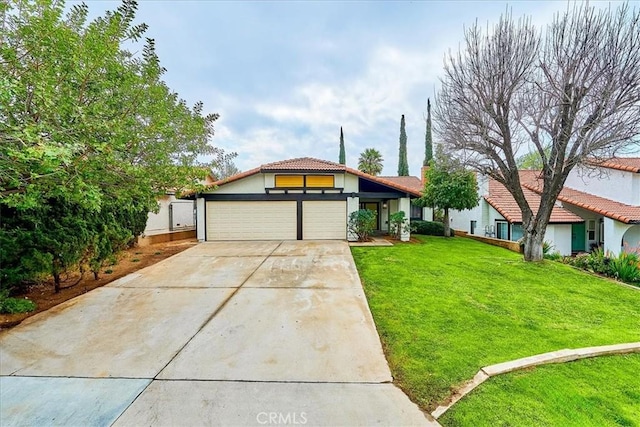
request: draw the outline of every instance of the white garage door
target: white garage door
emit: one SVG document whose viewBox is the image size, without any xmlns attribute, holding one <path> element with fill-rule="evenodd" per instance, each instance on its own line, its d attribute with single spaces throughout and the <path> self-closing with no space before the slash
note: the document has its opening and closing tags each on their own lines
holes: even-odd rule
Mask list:
<svg viewBox="0 0 640 427">
<path fill-rule="evenodd" d="M 303 239 L 307 240 L 320 239 L 346 239 L 346 201 L 303 201 Z"/>
<path fill-rule="evenodd" d="M 297 240 L 297 224 L 296 201 L 233 201 L 225 202 L 217 201 L 215 202 L 207 202 L 206 210 L 207 214 L 206 220 L 207 240 Z"/>
</svg>

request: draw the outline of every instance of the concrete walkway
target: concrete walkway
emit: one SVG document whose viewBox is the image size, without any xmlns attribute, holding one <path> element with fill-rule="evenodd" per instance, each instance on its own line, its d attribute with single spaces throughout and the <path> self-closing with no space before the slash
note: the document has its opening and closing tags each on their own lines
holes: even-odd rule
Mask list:
<svg viewBox="0 0 640 427">
<path fill-rule="evenodd" d="M 0 336 L 0 425 L 262 425 L 285 424 L 312 425 L 438 425 L 430 416 L 426 416 L 393 384 L 349 248 L 345 242 L 253 242 L 203 243 L 179 254 L 31 318 Z"/>
</svg>

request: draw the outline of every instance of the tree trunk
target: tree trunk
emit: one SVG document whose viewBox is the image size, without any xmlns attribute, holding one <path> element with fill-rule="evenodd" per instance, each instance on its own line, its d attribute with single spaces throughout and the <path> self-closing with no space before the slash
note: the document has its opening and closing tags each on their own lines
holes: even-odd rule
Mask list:
<svg viewBox="0 0 640 427">
<path fill-rule="evenodd" d="M 54 289 L 55 293 L 58 293 L 61 289 L 61 282 L 60 275 L 58 272 L 54 272 L 53 274 L 54 282 Z"/>
<path fill-rule="evenodd" d="M 443 220 L 444 230 L 444 236 L 447 237 L 451 237 L 450 222 L 449 216 L 449 212 L 448 208 L 444 208 L 444 216 Z"/>
<path fill-rule="evenodd" d="M 524 242 L 524 257 L 525 261 L 539 261 L 543 260 L 543 249 L 544 233 L 540 234 L 541 233 L 525 231 Z"/>
</svg>

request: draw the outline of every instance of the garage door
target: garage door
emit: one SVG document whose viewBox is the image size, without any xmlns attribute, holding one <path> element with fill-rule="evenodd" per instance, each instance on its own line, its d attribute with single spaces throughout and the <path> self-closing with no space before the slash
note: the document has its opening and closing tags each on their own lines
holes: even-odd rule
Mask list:
<svg viewBox="0 0 640 427">
<path fill-rule="evenodd" d="M 303 201 L 303 239 L 307 240 L 318 239 L 346 239 L 346 201 Z"/>
<path fill-rule="evenodd" d="M 290 201 L 239 201 L 217 202 L 207 202 L 206 211 L 207 215 L 206 220 L 207 240 L 296 240 L 297 236 L 296 201 Z"/>
</svg>

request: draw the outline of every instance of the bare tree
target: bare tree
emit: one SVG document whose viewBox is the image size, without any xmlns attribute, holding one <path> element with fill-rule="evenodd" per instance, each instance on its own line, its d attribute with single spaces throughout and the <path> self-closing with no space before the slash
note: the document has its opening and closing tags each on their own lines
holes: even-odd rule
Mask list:
<svg viewBox="0 0 640 427">
<path fill-rule="evenodd" d="M 445 72 L 435 112 L 437 130 L 447 149 L 474 169 L 495 179 L 510 191 L 522 211 L 525 245 L 525 260 L 542 260 L 542 243 L 552 209 L 570 171 L 578 165 L 590 165 L 612 157 L 638 142 L 640 131 L 640 11 L 625 4 L 616 10 L 597 10 L 581 4 L 556 17 L 544 32 L 538 31 L 528 19 L 515 20 L 507 12 L 493 28 L 484 31 L 477 22 L 465 31 L 465 44 L 459 52 L 446 58 Z M 540 156 L 542 167 L 540 179 L 542 183 L 540 206 L 530 206 L 523 193 L 518 173 L 517 157 L 531 150 Z"/>
</svg>

